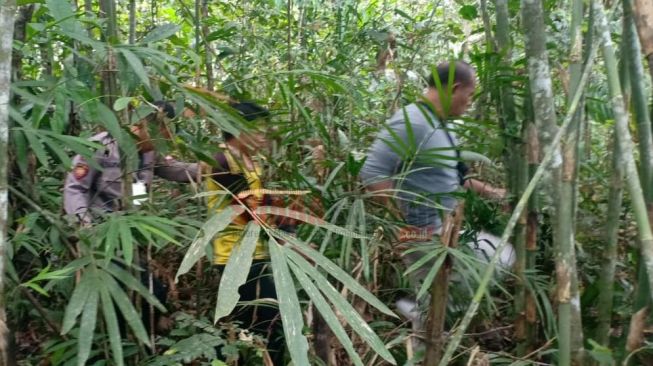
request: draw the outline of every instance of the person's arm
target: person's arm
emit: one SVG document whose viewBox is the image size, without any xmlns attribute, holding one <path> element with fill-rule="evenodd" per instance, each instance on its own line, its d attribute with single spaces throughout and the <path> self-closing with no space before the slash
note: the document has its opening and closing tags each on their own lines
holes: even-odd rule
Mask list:
<svg viewBox="0 0 653 366">
<path fill-rule="evenodd" d="M 99 173 L 96 169 L 90 166 L 82 156 L 76 155 L 73 159 L 73 169 L 67 174 L 64 185 L 63 196 L 63 201 L 64 211 L 69 215 L 76 216 L 81 224 L 86 225 L 92 223 L 92 217 L 88 211 L 91 203 L 91 193 L 94 181 Z"/>
<path fill-rule="evenodd" d="M 507 191 L 502 188 L 498 188 L 493 186 L 488 183 L 475 179 L 465 179 L 464 187 L 473 191 L 485 198 L 496 200 L 501 200 L 505 199 L 507 195 Z"/>
<path fill-rule="evenodd" d="M 201 171 L 201 165 L 198 163 L 187 163 L 178 161 L 169 156 L 157 160 L 154 169 L 154 174 L 164 179 L 172 181 L 185 183 L 194 182 L 200 182 L 202 178 Z"/>
</svg>

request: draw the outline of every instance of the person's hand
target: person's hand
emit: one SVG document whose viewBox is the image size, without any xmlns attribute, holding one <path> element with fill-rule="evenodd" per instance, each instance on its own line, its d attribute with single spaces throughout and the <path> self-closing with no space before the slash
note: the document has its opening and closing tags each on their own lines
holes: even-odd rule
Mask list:
<svg viewBox="0 0 653 366">
<path fill-rule="evenodd" d="M 503 201 L 507 198 L 508 194 L 507 190 L 503 188 L 492 188 L 488 194 L 488 198 L 499 201 Z"/>
</svg>

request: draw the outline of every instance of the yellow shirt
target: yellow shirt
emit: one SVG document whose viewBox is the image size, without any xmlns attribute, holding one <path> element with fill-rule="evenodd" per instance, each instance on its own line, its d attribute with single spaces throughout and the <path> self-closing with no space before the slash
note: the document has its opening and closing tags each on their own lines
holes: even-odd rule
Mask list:
<svg viewBox="0 0 653 366">
<path fill-rule="evenodd" d="M 248 220 L 240 214 L 224 231 L 217 234 L 213 242 L 213 263 L 220 265 L 226 264 L 235 245 L 238 245 Z M 245 188 L 253 191 L 253 198 L 259 203 L 263 200 L 263 195 L 260 190 L 263 188 L 261 180 L 262 171 L 257 163 L 253 172 L 241 168 L 230 153 L 225 152 L 225 156 L 229 167 L 229 173 L 234 174 L 243 175 L 249 187 Z M 221 211 L 233 203 L 232 194 L 217 194 L 209 196 L 208 203 L 208 208 L 216 213 Z M 268 253 L 263 241 L 259 239 L 257 243 L 253 258 L 256 259 L 264 259 L 268 258 Z M 224 188 L 219 185 L 212 177 L 207 178 L 207 189 L 210 191 L 224 191 Z"/>
</svg>

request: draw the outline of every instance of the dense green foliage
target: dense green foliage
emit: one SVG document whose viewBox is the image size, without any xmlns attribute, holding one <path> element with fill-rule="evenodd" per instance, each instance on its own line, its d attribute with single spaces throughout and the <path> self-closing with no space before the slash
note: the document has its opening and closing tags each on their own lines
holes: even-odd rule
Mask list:
<svg viewBox="0 0 653 366">
<path fill-rule="evenodd" d="M 478 177 L 498 185 L 515 185 L 515 162 L 526 156 L 525 128 L 533 119 L 518 1 L 507 2 L 512 46 L 506 53 L 497 47 L 494 4 L 461 4 L 449 1 L 225 1 L 136 2 L 47 0 L 21 3 L 15 27 L 10 137 L 10 210 L 6 304 L 19 362 L 26 365 L 46 360 L 53 365 L 83 364 L 90 359 L 97 364 L 177 365 L 186 362 L 217 365 L 216 348 L 228 364 L 263 364 L 265 341 L 242 332 L 228 317 L 237 302 L 237 289 L 251 263 L 251 250 L 262 231 L 268 239 L 290 359 L 297 365 L 318 364 L 324 353 L 337 365 L 415 364 L 423 356 L 412 348 L 410 323 L 392 313 L 394 301 L 410 292 L 398 249 L 392 245 L 392 234 L 398 223 L 361 187 L 358 177 L 368 145 L 384 121 L 399 107 L 419 97 L 432 66 L 442 60 L 465 59 L 476 68 L 479 83 L 475 103 L 468 116 L 455 125 Z M 153 109 L 147 102 L 164 99 L 175 103 L 174 140 L 156 145 L 158 152 L 214 166 L 212 155 L 220 150 L 221 130 L 235 133 L 249 126 L 226 105 L 227 98 L 256 101 L 270 109 L 273 146 L 267 157 L 266 188 L 311 192 L 287 198 L 318 207 L 308 219 L 296 212 L 256 210 L 252 215 L 281 214 L 305 221 L 294 238 L 260 224 L 250 224 L 221 278 L 209 264 L 211 239 L 245 208 L 236 205 L 216 215 L 207 214 L 205 187 L 156 181 L 146 204 L 108 214 L 92 227 L 81 227 L 62 215 L 62 183 L 75 153 L 90 157 L 98 146 L 87 138 L 104 129 L 120 142 L 125 166 L 135 168 L 137 153 L 129 127 Z M 589 358 L 603 365 L 636 357 L 651 345 L 643 339 L 633 348 L 624 343 L 641 281 L 638 277 L 638 249 L 629 196 L 624 200 L 612 318 L 612 337 L 605 345 L 594 335 L 607 214 L 613 120 L 602 64 L 597 63 L 585 88 L 574 224 L 582 319 Z M 557 198 L 546 189 L 536 191 L 533 208 L 537 223 L 537 251 L 521 285 L 533 295 L 533 329 L 527 354 L 516 354 L 514 295 L 519 279 L 506 270 L 494 277 L 466 336 L 456 351 L 458 363 L 527 364 L 534 362 L 557 364 L 557 316 L 553 212 Z M 547 42 L 557 116 L 564 116 L 569 93 L 567 1 L 544 1 Z M 486 266 L 465 246 L 453 249 L 432 242 L 432 256 L 441 265 L 449 254 L 456 266 L 447 314 L 447 329 L 456 328 L 479 284 Z M 507 204 L 483 201 L 472 193 L 465 193 L 466 215 L 461 243 L 471 240 L 481 228 L 500 236 L 508 219 Z M 167 310 L 173 328 L 158 337 L 148 333 L 138 312 L 141 303 Z M 139 280 L 144 265 L 170 285 L 171 297 L 164 307 Z M 515 120 L 506 120 L 505 90 L 512 88 Z M 179 115 L 185 107 L 198 113 L 192 117 Z M 614 20 L 613 30 L 618 40 L 621 21 Z M 549 176 L 539 188 L 552 184 Z M 331 341 L 321 344 L 322 333 Z M 418 293 L 426 295 L 428 283 Z"/>
</svg>

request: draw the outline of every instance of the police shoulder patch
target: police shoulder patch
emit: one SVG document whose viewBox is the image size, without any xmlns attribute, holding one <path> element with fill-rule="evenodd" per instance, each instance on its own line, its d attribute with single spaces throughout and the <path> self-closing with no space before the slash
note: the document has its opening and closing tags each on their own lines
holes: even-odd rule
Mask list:
<svg viewBox="0 0 653 366">
<path fill-rule="evenodd" d="M 79 162 L 74 166 L 73 171 L 73 175 L 75 179 L 80 180 L 87 176 L 90 170 L 88 165 L 84 162 Z"/>
</svg>

